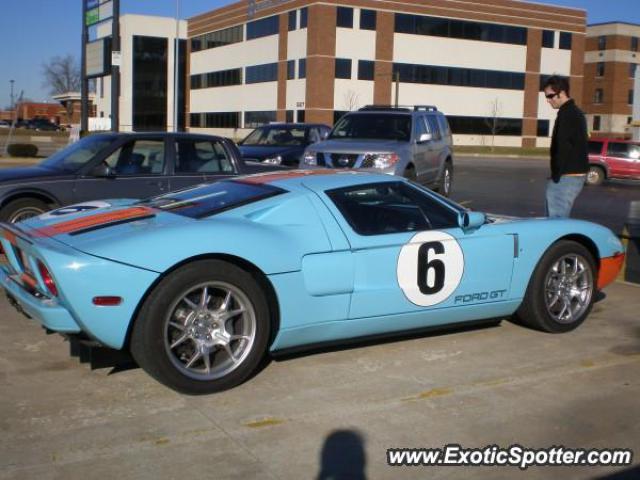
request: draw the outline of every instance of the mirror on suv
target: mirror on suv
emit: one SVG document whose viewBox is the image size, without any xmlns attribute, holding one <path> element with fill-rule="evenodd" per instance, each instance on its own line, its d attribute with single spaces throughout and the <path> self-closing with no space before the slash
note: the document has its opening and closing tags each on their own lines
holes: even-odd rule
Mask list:
<svg viewBox="0 0 640 480">
<path fill-rule="evenodd" d="M 422 133 L 418 139 L 418 143 L 425 143 L 430 141 L 433 139 L 433 135 L 430 133 Z"/>
</svg>

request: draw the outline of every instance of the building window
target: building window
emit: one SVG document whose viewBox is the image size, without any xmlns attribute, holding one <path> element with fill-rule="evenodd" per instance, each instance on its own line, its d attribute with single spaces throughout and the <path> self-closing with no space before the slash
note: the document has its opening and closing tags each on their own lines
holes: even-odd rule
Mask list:
<svg viewBox="0 0 640 480">
<path fill-rule="evenodd" d="M 537 120 L 537 131 L 536 135 L 539 137 L 548 137 L 549 135 L 549 120 Z"/>
<path fill-rule="evenodd" d="M 335 78 L 346 79 L 351 79 L 351 67 L 352 63 L 351 59 L 335 58 Z"/>
<path fill-rule="evenodd" d="M 601 77 L 604 76 L 605 68 L 605 63 L 603 62 L 598 62 L 596 65 L 596 75 L 597 77 Z"/>
<path fill-rule="evenodd" d="M 631 37 L 631 51 L 638 51 L 639 38 L 637 37 Z"/>
<path fill-rule="evenodd" d="M 205 121 L 203 126 L 207 128 L 240 128 L 240 112 L 213 112 L 209 113 L 204 113 Z"/>
<path fill-rule="evenodd" d="M 306 59 L 299 59 L 298 64 L 298 78 L 301 79 L 306 78 Z"/>
<path fill-rule="evenodd" d="M 245 71 L 246 75 L 245 83 L 250 84 L 274 81 L 277 81 L 278 73 L 278 63 L 270 63 L 268 64 L 258 65 L 247 67 Z"/>
<path fill-rule="evenodd" d="M 568 32 L 560 32 L 559 43 L 559 47 L 560 49 L 571 50 L 572 46 L 572 34 Z"/>
<path fill-rule="evenodd" d="M 628 92 L 628 103 L 629 105 L 633 105 L 634 101 L 634 90 L 632 89 L 631 88 Z"/>
<path fill-rule="evenodd" d="M 347 7 L 337 7 L 337 21 L 336 23 L 337 27 L 349 28 L 353 28 L 353 8 Z"/>
<path fill-rule="evenodd" d="M 393 63 L 394 79 L 396 73 L 399 73 L 400 82 L 474 87 L 508 89 L 513 90 L 524 90 L 525 73 L 510 72 L 439 66 Z"/>
<path fill-rule="evenodd" d="M 358 80 L 374 80 L 374 72 L 375 62 L 366 60 L 358 60 Z"/>
<path fill-rule="evenodd" d="M 296 30 L 297 16 L 297 11 L 293 10 L 288 13 L 288 31 L 291 31 Z"/>
<path fill-rule="evenodd" d="M 552 48 L 554 47 L 555 35 L 555 31 L 549 30 L 543 30 L 542 37 L 542 47 L 548 48 Z"/>
<path fill-rule="evenodd" d="M 633 120 L 631 116 L 630 116 L 628 117 L 627 118 L 627 124 L 629 125 L 631 124 Z"/>
<path fill-rule="evenodd" d="M 593 126 L 592 130 L 595 131 L 600 131 L 601 127 L 601 116 L 595 115 L 593 118 Z"/>
<path fill-rule="evenodd" d="M 603 93 L 603 89 L 599 88 L 595 90 L 594 97 L 594 103 L 598 104 L 603 103 L 603 99 L 604 97 Z"/>
<path fill-rule="evenodd" d="M 192 52 L 200 51 L 201 50 L 215 48 L 243 41 L 243 26 L 240 25 L 209 33 L 198 36 L 191 39 L 191 46 Z"/>
<path fill-rule="evenodd" d="M 288 60 L 287 63 L 287 78 L 288 80 L 295 79 L 295 60 Z"/>
<path fill-rule="evenodd" d="M 159 37 L 133 36 L 133 78 L 132 85 L 133 93 L 132 97 L 133 131 L 167 130 L 167 96 L 168 74 L 168 39 Z"/>
<path fill-rule="evenodd" d="M 360 14 L 360 30 L 371 30 L 376 31 L 376 10 L 361 9 Z"/>
<path fill-rule="evenodd" d="M 635 78 L 635 76 L 637 65 L 634 63 L 630 63 L 629 66 L 629 77 L 631 78 Z"/>
<path fill-rule="evenodd" d="M 607 39 L 606 36 L 599 36 L 598 39 L 598 49 L 601 50 L 605 50 L 606 48 Z"/>
<path fill-rule="evenodd" d="M 294 111 L 292 110 L 286 110 L 285 116 L 286 115 L 285 121 L 288 123 L 293 123 L 294 119 Z"/>
<path fill-rule="evenodd" d="M 297 113 L 297 122 L 301 123 L 305 122 L 305 110 L 298 110 Z"/>
<path fill-rule="evenodd" d="M 278 34 L 279 32 L 279 19 L 277 15 L 268 17 L 250 22 L 247 23 L 247 40 Z"/>
<path fill-rule="evenodd" d="M 446 116 L 453 134 L 461 134 L 492 135 L 494 130 L 495 135 L 504 136 L 520 136 L 522 133 L 522 119 L 516 118 L 498 118 L 496 128 L 494 129 L 493 118 L 489 117 Z"/>
<path fill-rule="evenodd" d="M 275 122 L 277 117 L 276 111 L 248 111 L 244 113 L 244 128 L 255 128 L 260 126 L 271 122 Z"/>
<path fill-rule="evenodd" d="M 197 89 L 236 85 L 242 85 L 242 69 L 239 68 L 235 69 L 192 75 L 191 78 L 191 89 L 195 90 Z"/>
<path fill-rule="evenodd" d="M 402 33 L 474 40 L 522 45 L 527 45 L 527 28 L 477 22 L 416 15 L 395 13 L 395 33 Z"/>
<path fill-rule="evenodd" d="M 300 9 L 300 29 L 307 28 L 308 18 L 308 7 L 303 7 L 305 8 Z"/>
<path fill-rule="evenodd" d="M 96 80 L 99 82 L 100 87 L 100 98 L 104 98 L 104 78 L 100 78 Z"/>
</svg>

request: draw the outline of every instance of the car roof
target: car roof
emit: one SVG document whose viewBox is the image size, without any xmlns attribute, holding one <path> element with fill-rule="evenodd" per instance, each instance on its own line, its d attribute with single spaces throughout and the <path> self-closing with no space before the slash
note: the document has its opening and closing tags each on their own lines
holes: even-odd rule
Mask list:
<svg viewBox="0 0 640 480">
<path fill-rule="evenodd" d="M 289 190 L 297 190 L 307 188 L 317 191 L 322 191 L 330 189 L 370 183 L 393 182 L 404 181 L 402 177 L 392 176 L 384 174 L 364 172 L 349 170 L 327 169 L 310 169 L 308 170 L 284 170 L 238 177 L 237 180 L 247 183 L 256 184 L 268 184 L 280 187 Z"/>
<path fill-rule="evenodd" d="M 140 137 L 151 138 L 164 138 L 168 137 L 183 138 L 189 139 L 190 138 L 200 138 L 221 139 L 222 137 L 216 135 L 185 132 L 159 132 L 156 131 L 152 132 L 102 132 L 93 134 L 90 136 L 98 136 L 120 138 L 136 138 Z"/>
</svg>

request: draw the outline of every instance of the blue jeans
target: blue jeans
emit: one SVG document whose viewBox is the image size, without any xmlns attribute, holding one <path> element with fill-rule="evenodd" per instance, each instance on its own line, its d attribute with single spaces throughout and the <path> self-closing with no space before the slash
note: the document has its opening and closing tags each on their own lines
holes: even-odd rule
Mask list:
<svg viewBox="0 0 640 480">
<path fill-rule="evenodd" d="M 552 179 L 548 181 L 546 191 L 546 209 L 548 217 L 569 217 L 574 201 L 581 191 L 584 185 L 586 175 L 576 176 L 566 176 L 561 176 L 559 183 L 555 183 Z"/>
</svg>

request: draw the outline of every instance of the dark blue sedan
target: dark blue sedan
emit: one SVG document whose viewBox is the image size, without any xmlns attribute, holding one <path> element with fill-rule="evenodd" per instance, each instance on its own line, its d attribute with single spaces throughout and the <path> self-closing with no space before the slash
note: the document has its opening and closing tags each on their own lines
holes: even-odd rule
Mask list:
<svg viewBox="0 0 640 480">
<path fill-rule="evenodd" d="M 324 140 L 331 129 L 327 125 L 304 123 L 275 123 L 262 126 L 255 129 L 243 140 L 238 144 L 241 154 L 246 161 L 260 162 L 265 164 L 291 166 L 297 167 L 306 147 L 311 144 Z"/>
<path fill-rule="evenodd" d="M 0 169 L 0 221 L 14 223 L 64 205 L 115 197 L 146 198 L 192 185 L 243 174 L 255 173 L 282 168 L 277 166 L 245 163 L 233 141 L 219 137 L 186 133 L 111 133 L 90 135 L 49 157 L 38 165 L 29 167 Z"/>
</svg>

